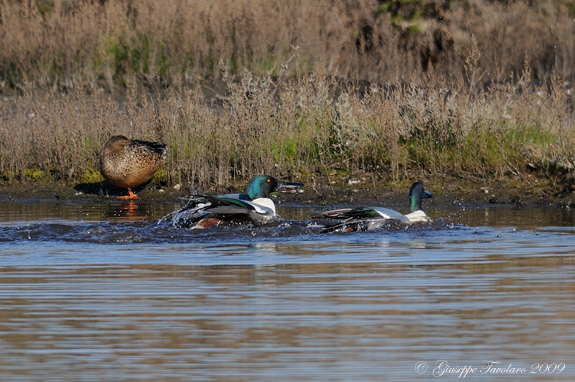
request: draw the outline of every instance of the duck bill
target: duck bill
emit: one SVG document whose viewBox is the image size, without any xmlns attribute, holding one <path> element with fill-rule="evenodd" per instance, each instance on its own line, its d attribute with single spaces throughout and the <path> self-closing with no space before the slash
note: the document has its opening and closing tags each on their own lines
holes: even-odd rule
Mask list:
<svg viewBox="0 0 575 382">
<path fill-rule="evenodd" d="M 294 194 L 303 193 L 303 190 L 301 189 L 304 185 L 303 183 L 293 182 L 287 182 L 279 181 L 278 179 L 277 183 L 278 183 L 274 191 L 289 194 Z"/>
<path fill-rule="evenodd" d="M 423 198 L 425 199 L 434 197 L 432 196 L 434 195 L 430 192 L 426 190 L 424 190 L 424 193 Z"/>
</svg>

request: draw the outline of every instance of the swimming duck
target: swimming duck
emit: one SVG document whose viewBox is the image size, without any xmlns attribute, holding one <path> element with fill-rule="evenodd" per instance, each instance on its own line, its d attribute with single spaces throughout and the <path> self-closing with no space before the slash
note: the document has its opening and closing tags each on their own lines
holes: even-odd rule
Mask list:
<svg viewBox="0 0 575 382">
<path fill-rule="evenodd" d="M 216 225 L 234 222 L 242 223 L 247 222 L 252 222 L 257 225 L 263 225 L 278 219 L 274 202 L 268 198 L 270 193 L 275 192 L 293 194 L 302 193 L 303 183 L 287 182 L 281 181 L 267 175 L 252 177 L 246 188 L 246 193 L 220 195 L 216 196 L 200 195 L 192 196 L 185 206 L 160 220 L 164 221 L 171 220 L 176 227 L 189 227 L 193 229 L 207 228 Z"/>
<path fill-rule="evenodd" d="M 138 198 L 132 191 L 132 189 L 148 181 L 158 169 L 165 159 L 166 145 L 161 143 L 136 140 L 131 140 L 121 134 L 110 138 L 105 145 L 100 160 L 101 173 L 108 182 L 115 186 L 128 189 L 129 195 L 117 197 L 123 199 L 133 199 Z"/>
<path fill-rule="evenodd" d="M 404 224 L 411 224 L 421 222 L 430 222 L 433 220 L 426 215 L 421 206 L 422 200 L 426 198 L 431 198 L 433 194 L 425 190 L 421 182 L 414 182 L 411 186 L 409 193 L 410 205 L 410 213 L 404 215 L 394 210 L 380 207 L 362 207 L 353 209 L 349 208 L 323 212 L 312 216 L 315 219 L 346 219 L 342 222 L 325 228 L 322 232 L 326 232 L 341 231 L 345 232 L 369 230 L 379 228 L 384 225 L 391 222 L 396 222 Z"/>
</svg>

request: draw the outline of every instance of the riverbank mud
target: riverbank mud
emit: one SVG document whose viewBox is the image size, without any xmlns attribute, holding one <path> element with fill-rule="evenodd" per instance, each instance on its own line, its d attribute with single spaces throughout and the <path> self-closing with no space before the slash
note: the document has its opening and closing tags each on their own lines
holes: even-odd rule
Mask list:
<svg viewBox="0 0 575 382">
<path fill-rule="evenodd" d="M 489 179 L 472 176 L 463 177 L 444 174 L 437 175 L 414 176 L 398 181 L 374 182 L 366 178 L 354 177 L 339 178 L 333 177 L 298 179 L 306 184 L 302 195 L 274 195 L 275 202 L 299 205 L 362 205 L 371 204 L 380 205 L 391 204 L 396 205 L 406 201 L 409 187 L 412 181 L 422 180 L 424 187 L 435 195 L 429 202 L 436 206 L 446 206 L 456 203 L 473 205 L 492 204 L 516 204 L 520 205 L 555 204 L 566 206 L 575 206 L 575 196 L 571 182 L 566 178 L 553 178 L 527 174 L 499 179 Z M 114 198 L 125 190 L 115 188 L 105 183 L 81 184 L 31 183 L 8 183 L 0 184 L 0 200 L 71 199 L 91 199 Z M 243 191 L 244 183 L 239 182 L 228 187 L 212 188 L 205 190 L 198 190 L 189 185 L 165 185 L 149 184 L 135 191 L 142 200 L 167 201 L 176 201 L 188 198 L 193 193 L 215 194 Z"/>
</svg>

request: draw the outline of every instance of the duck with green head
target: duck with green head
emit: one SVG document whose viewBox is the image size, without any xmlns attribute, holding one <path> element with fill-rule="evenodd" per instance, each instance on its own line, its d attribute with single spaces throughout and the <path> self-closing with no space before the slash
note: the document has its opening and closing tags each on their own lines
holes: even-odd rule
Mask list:
<svg viewBox="0 0 575 382">
<path fill-rule="evenodd" d="M 162 221 L 171 220 L 175 227 L 189 227 L 194 229 L 207 228 L 216 225 L 234 223 L 244 223 L 251 222 L 257 225 L 263 225 L 279 219 L 274 202 L 267 197 L 273 192 L 292 194 L 297 194 L 302 192 L 303 183 L 287 182 L 281 181 L 267 175 L 251 178 L 246 188 L 246 193 L 220 195 L 216 196 L 200 195 L 192 196 L 187 202 L 185 206 L 163 218 Z"/>
<path fill-rule="evenodd" d="M 433 194 L 425 190 L 421 182 L 414 182 L 411 186 L 409 193 L 410 207 L 410 213 L 404 215 L 392 209 L 380 207 L 362 207 L 353 209 L 349 208 L 323 212 L 312 216 L 313 219 L 327 219 L 344 220 L 343 222 L 327 226 L 321 232 L 328 232 L 341 231 L 345 232 L 370 230 L 378 228 L 390 223 L 394 223 L 411 224 L 421 222 L 431 222 L 432 220 L 422 209 L 422 199 L 431 198 Z"/>
</svg>

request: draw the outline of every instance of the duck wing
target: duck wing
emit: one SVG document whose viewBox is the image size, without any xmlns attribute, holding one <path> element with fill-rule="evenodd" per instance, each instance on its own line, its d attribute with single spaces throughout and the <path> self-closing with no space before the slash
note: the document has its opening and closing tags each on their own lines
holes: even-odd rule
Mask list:
<svg viewBox="0 0 575 382">
<path fill-rule="evenodd" d="M 345 214 L 353 210 L 350 208 L 344 208 L 346 209 L 341 209 L 325 211 L 317 214 L 311 215 L 312 220 L 313 219 L 345 219 L 349 217 Z"/>
<path fill-rule="evenodd" d="M 191 197 L 183 207 L 178 210 L 163 217 L 160 221 L 171 221 L 175 227 L 191 227 L 197 222 L 205 218 L 210 218 L 214 217 L 224 221 L 228 220 L 232 220 L 238 217 L 238 215 L 246 215 L 253 219 L 254 214 L 268 215 L 274 212 L 268 208 L 257 204 L 250 201 L 233 198 L 211 196 L 205 195 L 197 195 Z"/>
<path fill-rule="evenodd" d="M 349 209 L 342 209 L 323 212 L 312 216 L 313 219 L 344 219 L 367 220 L 373 219 L 374 220 L 390 220 L 397 221 L 402 223 L 409 224 L 410 220 L 404 215 L 392 209 L 380 207 L 359 207 L 361 208 Z"/>
<path fill-rule="evenodd" d="M 256 203 L 253 201 L 224 197 L 211 197 L 218 200 L 218 204 L 209 210 L 212 211 L 210 212 L 223 214 L 228 213 L 246 213 L 250 211 L 253 211 L 260 214 L 272 214 L 275 212 L 267 207 Z"/>
<path fill-rule="evenodd" d="M 150 155 L 157 155 L 162 156 L 165 154 L 167 145 L 162 143 L 146 141 L 138 140 L 130 140 L 127 146 L 130 149 L 136 150 L 142 152 L 142 153 L 146 152 Z"/>
<path fill-rule="evenodd" d="M 231 194 L 227 194 L 217 195 L 218 198 L 228 198 L 244 200 L 249 201 L 251 200 L 248 194 L 244 193 L 235 193 Z"/>
<path fill-rule="evenodd" d="M 387 220 L 397 221 L 402 223 L 409 224 L 411 220 L 404 215 L 394 210 L 388 208 L 378 207 L 369 207 L 367 212 L 368 216 L 374 217 L 379 216 Z"/>
<path fill-rule="evenodd" d="M 383 218 L 368 218 L 364 219 L 350 219 L 340 223 L 332 225 L 327 226 L 319 232 L 321 233 L 336 232 L 347 232 L 364 231 L 368 231 L 384 227 L 388 227 L 396 225 L 398 222 L 395 220 L 391 220 Z"/>
</svg>

